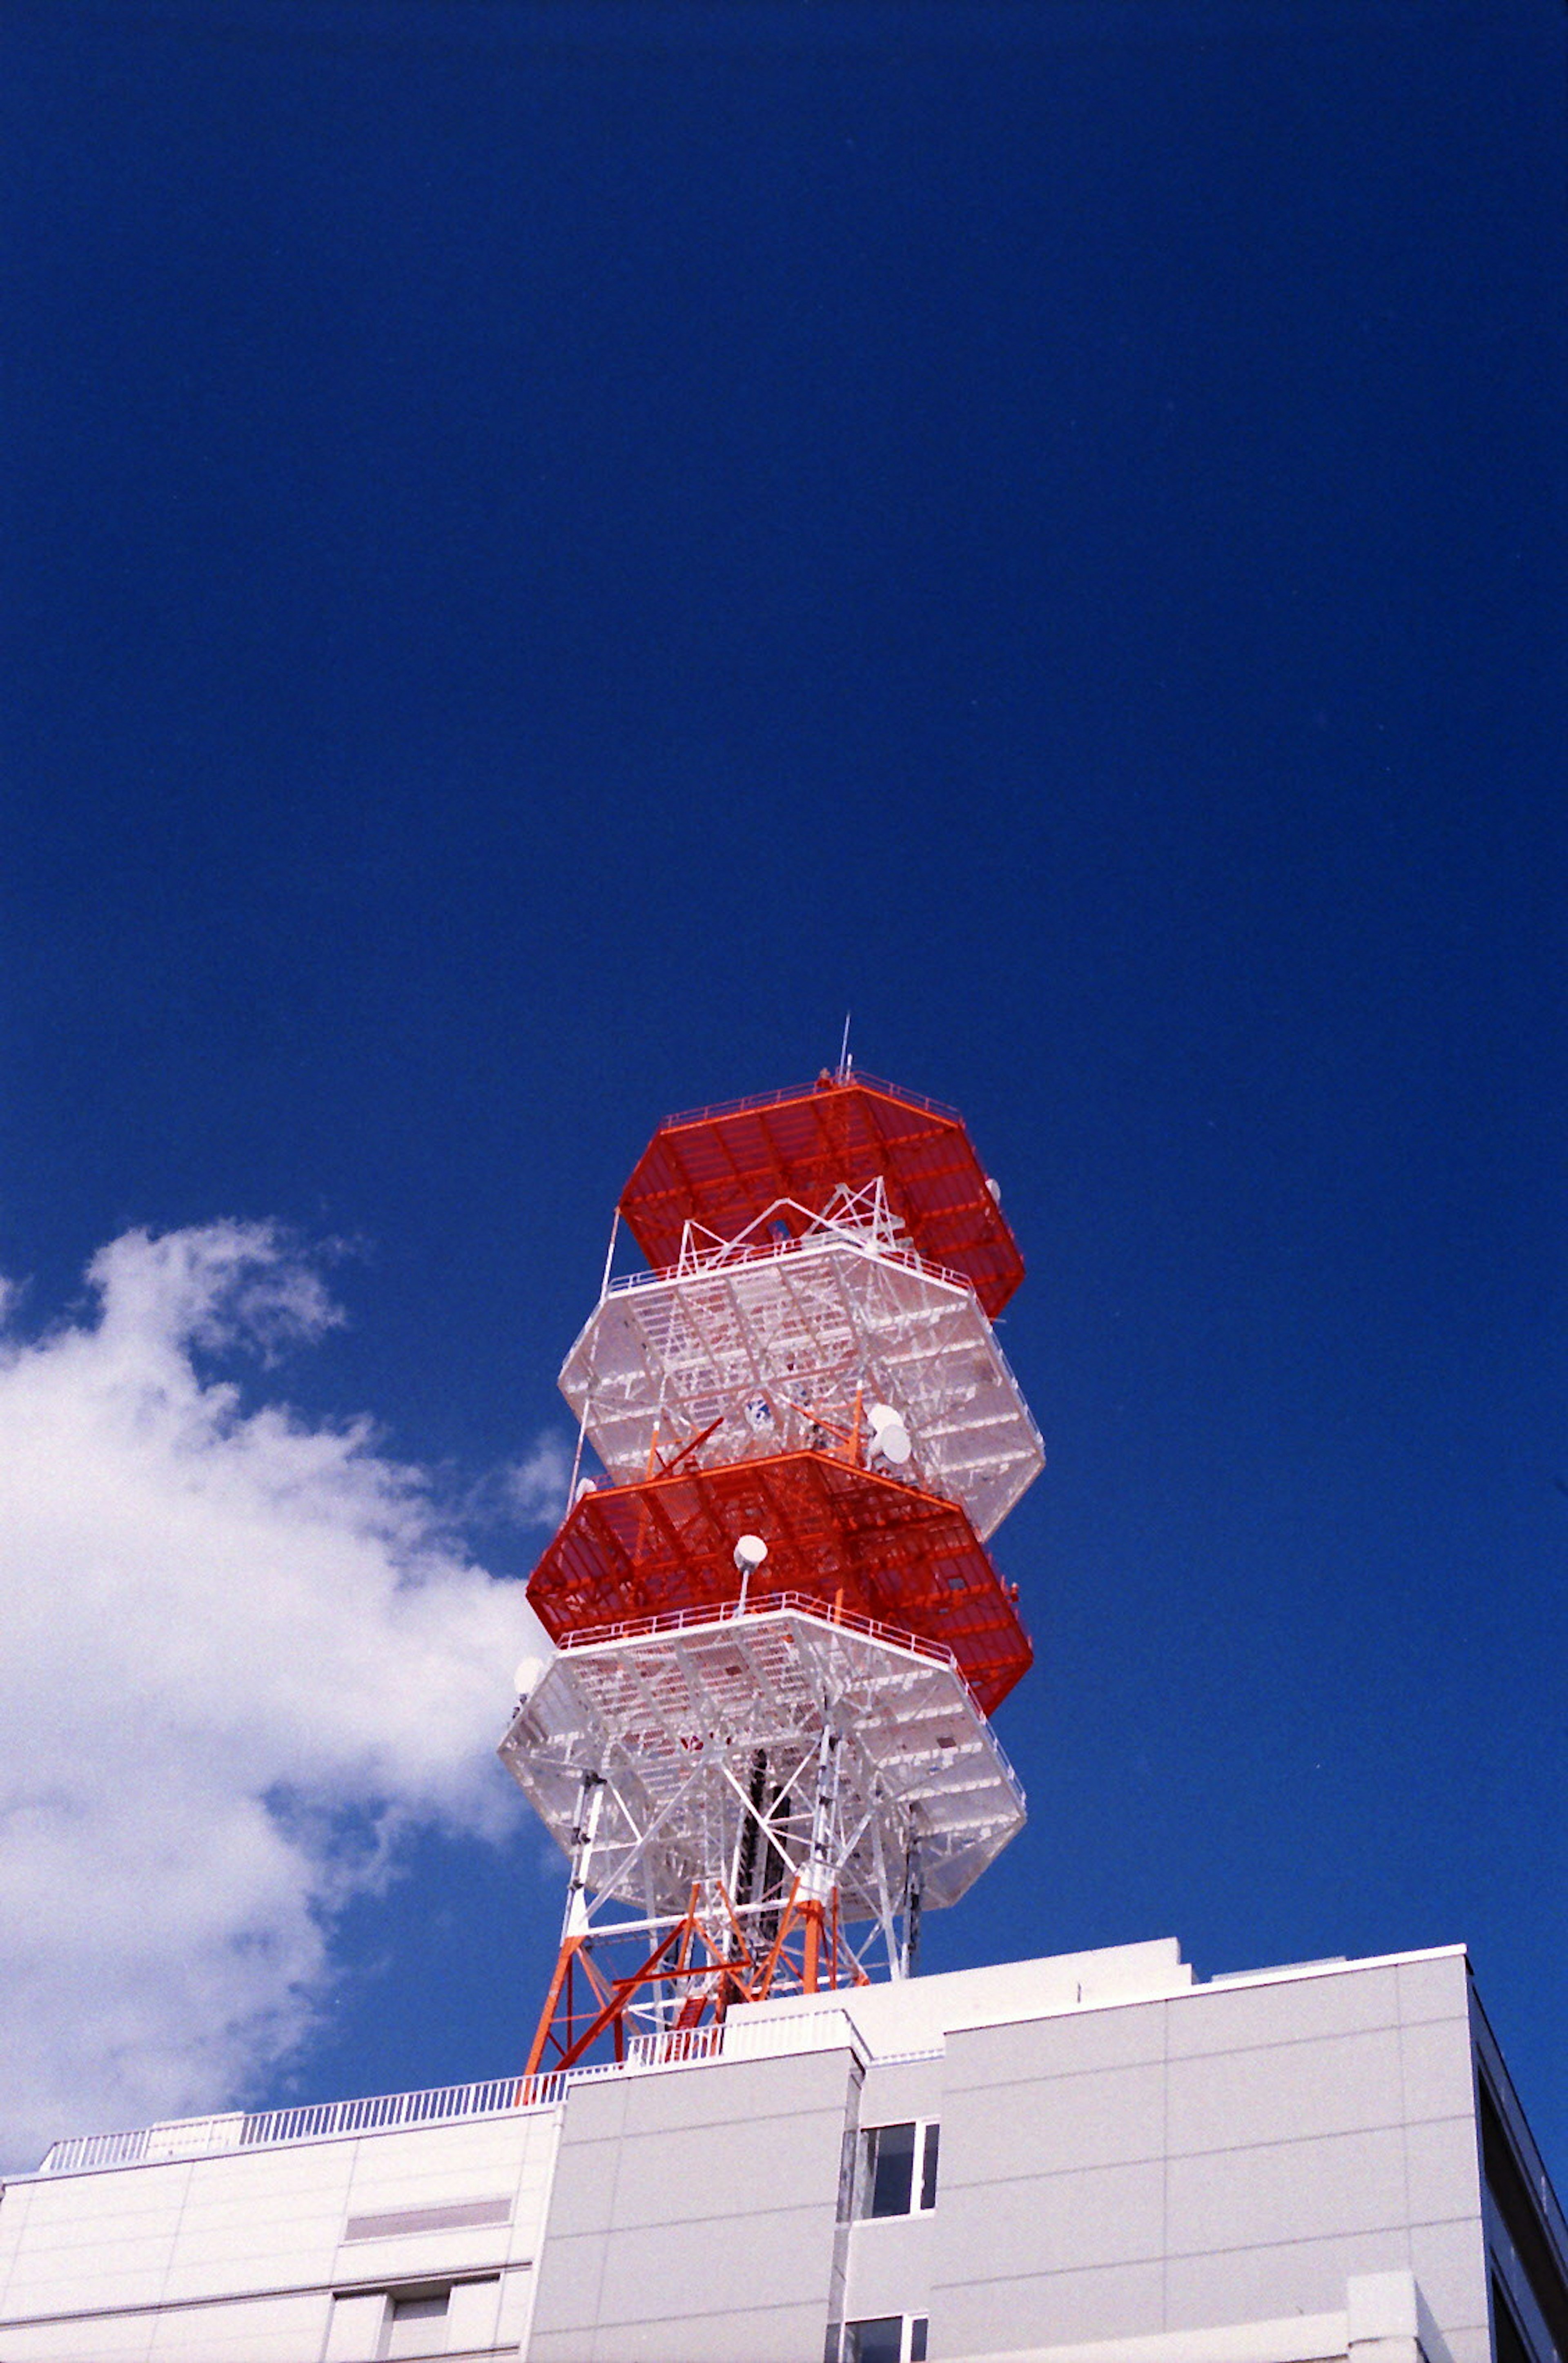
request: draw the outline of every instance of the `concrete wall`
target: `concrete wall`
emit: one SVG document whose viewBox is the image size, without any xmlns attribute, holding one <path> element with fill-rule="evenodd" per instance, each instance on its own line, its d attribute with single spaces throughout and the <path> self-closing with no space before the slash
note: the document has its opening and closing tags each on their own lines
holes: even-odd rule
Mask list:
<svg viewBox="0 0 1568 2363">
<path fill-rule="evenodd" d="M 525 2337 L 560 2113 L 548 2111 L 350 2136 L 188 2160 L 12 2182 L 0 2203 L 0 2354 L 6 2363 L 367 2363 L 375 2355 L 389 2292 L 426 2283 L 463 2283 L 453 2294 L 449 2351 L 460 2329 L 480 2351 Z"/>
<path fill-rule="evenodd" d="M 15 2182 L 0 2202 L 0 2359 L 28 2363 L 370 2363 L 392 2291 L 450 2285 L 451 2313 L 431 2351 L 530 2357 L 532 2363 L 818 2363 L 829 2322 L 929 2314 L 932 2363 L 1047 2357 L 1056 2363 L 1282 2363 L 1360 2350 L 1353 2363 L 1401 2363 L 1415 2332 L 1366 2327 L 1422 2305 L 1424 2363 L 1492 2363 L 1473 2046 L 1488 2044 L 1459 1951 L 1192 1984 L 1171 1947 L 1129 1947 L 1120 1955 L 1008 1966 L 736 2016 L 735 2057 L 572 2085 L 560 2109 Z M 942 2128 L 937 2206 L 906 2217 L 840 2224 L 837 2200 L 846 2130 L 930 2118 Z M 1486 2054 L 1533 2189 L 1539 2169 L 1499 2060 Z M 1548 2207 L 1548 2242 L 1568 2250 L 1568 2226 Z"/>
<path fill-rule="evenodd" d="M 1349 2280 L 1403 2269 L 1415 2275 L 1456 2363 L 1490 2363 L 1490 2346 L 1466 1978 L 1462 1957 L 1210 1985 L 1173 2000 L 951 2034 L 945 2060 L 940 2199 L 930 2225 L 929 2296 L 933 2357 L 1095 2341 L 1342 2310 Z"/>
<path fill-rule="evenodd" d="M 852 2052 L 841 2048 L 770 2059 L 704 2065 L 648 2077 L 579 2086 L 569 2092 L 547 2228 L 529 2363 L 818 2363 L 834 2292 L 838 2186 L 845 2128 L 852 2119 L 861 2070 Z"/>
<path fill-rule="evenodd" d="M 871 2062 L 861 2077 L 846 2052 L 701 2068 L 571 2094 L 547 2238 L 532 2354 L 539 2363 L 799 2363 L 818 2354 L 828 2319 L 928 2313 L 933 2359 L 1165 2338 L 1306 2318 L 1344 2324 L 1348 2285 L 1416 2281 L 1431 2311 L 1430 2363 L 1491 2363 L 1466 1968 L 1458 1953 L 1428 1959 L 1321 1968 L 1194 1988 L 1151 1960 L 1157 1999 L 1081 2003 L 1055 1980 L 1044 2015 L 998 2016 L 1029 1997 L 1017 1964 L 992 1984 L 981 1971 L 896 1997 L 897 2035 L 920 2038 L 931 2056 Z M 935 2211 L 833 2229 L 830 2210 L 847 2110 L 861 2127 L 926 2116 L 941 2122 L 941 2169 Z M 881 1997 L 853 1995 L 845 2007 L 869 2023 Z M 950 2020 L 940 2052 L 932 2006 Z"/>
</svg>

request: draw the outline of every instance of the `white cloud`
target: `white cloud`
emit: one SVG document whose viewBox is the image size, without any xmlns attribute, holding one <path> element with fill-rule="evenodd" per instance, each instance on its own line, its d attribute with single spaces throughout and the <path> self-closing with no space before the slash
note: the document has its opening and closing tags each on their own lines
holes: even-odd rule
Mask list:
<svg viewBox="0 0 1568 2363">
<path fill-rule="evenodd" d="M 381 1874 L 391 1840 L 414 1819 L 497 1833 L 516 1809 L 493 1758 L 517 1658 L 537 1632 L 520 1593 L 473 1565 L 441 1521 L 423 1475 L 380 1454 L 370 1424 L 311 1425 L 275 1402 L 252 1408 L 193 1357 L 248 1347 L 269 1361 L 339 1318 L 317 1276 L 271 1226 L 222 1223 L 158 1237 L 128 1233 L 95 1259 L 95 1317 L 0 1349 L 0 2157 L 26 2167 L 58 2136 L 226 2106 L 307 2031 L 330 1976 L 327 1933 L 335 1905 Z"/>
<path fill-rule="evenodd" d="M 503 1473 L 504 1498 L 510 1513 L 519 1523 L 554 1528 L 564 1513 L 573 1464 L 572 1449 L 557 1434 L 548 1434 L 539 1438 L 523 1459 L 508 1465 Z"/>
</svg>

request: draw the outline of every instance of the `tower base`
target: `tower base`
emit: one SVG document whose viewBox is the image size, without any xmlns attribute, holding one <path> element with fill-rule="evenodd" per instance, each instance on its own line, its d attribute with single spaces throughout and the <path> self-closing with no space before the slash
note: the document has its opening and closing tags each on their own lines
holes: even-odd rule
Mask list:
<svg viewBox="0 0 1568 2363">
<path fill-rule="evenodd" d="M 824 1901 L 803 1893 L 798 1877 L 785 1899 L 738 1908 L 722 1886 L 705 1893 L 694 1886 L 687 1910 L 678 1917 L 578 1927 L 565 1935 L 524 2071 L 529 2075 L 578 2066 L 597 2050 L 619 2063 L 638 2038 L 660 2058 L 700 2057 L 706 2031 L 720 2026 L 730 2005 L 869 1984 L 872 1973 L 861 1955 L 873 1947 L 880 1931 L 873 1926 L 860 1950 L 850 1943 L 840 1919 L 837 1890 Z"/>
</svg>

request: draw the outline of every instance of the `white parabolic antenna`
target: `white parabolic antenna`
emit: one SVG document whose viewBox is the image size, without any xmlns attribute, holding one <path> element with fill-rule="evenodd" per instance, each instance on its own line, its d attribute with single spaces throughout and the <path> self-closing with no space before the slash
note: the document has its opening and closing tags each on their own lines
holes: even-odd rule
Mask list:
<svg viewBox="0 0 1568 2363">
<path fill-rule="evenodd" d="M 739 1538 L 734 1548 L 733 1558 L 736 1568 L 745 1577 L 756 1572 L 768 1558 L 768 1547 L 763 1539 L 752 1534 L 745 1534 Z"/>
<path fill-rule="evenodd" d="M 870 1450 L 894 1466 L 902 1466 L 910 1459 L 913 1448 L 910 1434 L 901 1414 L 893 1406 L 876 1403 L 870 1407 L 869 1417 L 871 1433 Z"/>
</svg>

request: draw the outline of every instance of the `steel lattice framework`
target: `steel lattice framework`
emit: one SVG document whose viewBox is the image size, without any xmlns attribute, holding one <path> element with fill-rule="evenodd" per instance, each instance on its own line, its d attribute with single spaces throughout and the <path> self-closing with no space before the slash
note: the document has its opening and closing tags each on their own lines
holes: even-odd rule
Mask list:
<svg viewBox="0 0 1568 2363">
<path fill-rule="evenodd" d="M 676 1272 L 631 1275 L 609 1289 L 567 1359 L 560 1386 L 608 1472 L 622 1482 L 673 1468 L 759 1459 L 849 1436 L 868 1403 L 884 1402 L 900 1412 L 914 1443 L 911 1471 L 927 1490 L 958 1502 L 983 1540 L 993 1532 L 1044 1465 L 1041 1440 L 974 1292 L 958 1278 L 934 1271 L 893 1235 L 879 1182 L 861 1221 L 855 1202 L 836 1218 L 811 1218 L 799 1236 L 779 1243 L 706 1246 L 690 1238 Z"/>
<path fill-rule="evenodd" d="M 927 1903 L 955 1903 L 1023 1822 L 1022 1794 L 974 1698 L 947 1655 L 860 1621 L 835 1620 L 802 1600 L 715 1618 L 660 1620 L 562 1650 L 517 1712 L 501 1751 L 551 1833 L 568 1852 L 583 1812 L 583 1779 L 601 1788 L 589 1884 L 597 1895 L 640 1906 L 652 1917 L 684 1910 L 695 1864 L 722 1866 L 729 1894 L 741 1908 L 757 1901 L 741 1877 L 750 1832 L 753 1886 L 784 1861 L 798 1862 L 808 1837 L 823 1728 L 839 1728 L 837 1878 L 845 1922 L 880 1920 L 889 1935 L 915 1861 Z"/>
<path fill-rule="evenodd" d="M 500 1753 L 572 1864 L 562 1947 L 527 2068 L 571 2067 L 607 2041 L 618 2058 L 634 2035 L 684 2051 L 734 2002 L 908 1973 L 923 1909 L 955 1903 L 1022 1824 L 1024 1801 L 987 1718 L 1031 1663 L 1031 1645 L 985 1540 L 1042 1466 L 1041 1443 L 990 1326 L 1022 1275 L 1021 1257 L 961 1120 L 951 1110 L 852 1074 L 847 1067 L 812 1087 L 669 1120 L 639 1160 L 619 1207 L 654 1270 L 606 1287 L 562 1374 L 562 1387 L 610 1481 L 584 1479 L 528 1583 L 528 1598 L 556 1647 L 550 1661 L 518 1668 L 519 1702 Z"/>
<path fill-rule="evenodd" d="M 848 1071 L 820 1077 L 815 1086 L 743 1100 L 670 1118 L 656 1132 L 623 1193 L 619 1210 L 651 1264 L 661 1270 L 676 1264 L 688 1222 L 727 1239 L 740 1236 L 777 1199 L 820 1214 L 837 1194 L 881 1180 L 894 1214 L 918 1254 L 968 1280 L 986 1313 L 995 1319 L 1024 1277 L 1022 1259 L 999 1206 L 998 1194 L 981 1167 L 960 1115 L 938 1104 Z"/>
<path fill-rule="evenodd" d="M 586 1492 L 576 1502 L 530 1580 L 528 1598 L 554 1640 L 588 1634 L 633 1619 L 701 1607 L 718 1612 L 737 1602 L 742 1587 L 733 1555 L 737 1537 L 751 1532 L 769 1540 L 769 1558 L 748 1592 L 759 1606 L 778 1592 L 798 1592 L 937 1643 L 950 1651 L 987 1714 L 1029 1669 L 1032 1652 L 1011 1593 L 958 1504 L 828 1453 L 809 1450 L 667 1475 L 650 1481 Z"/>
</svg>

